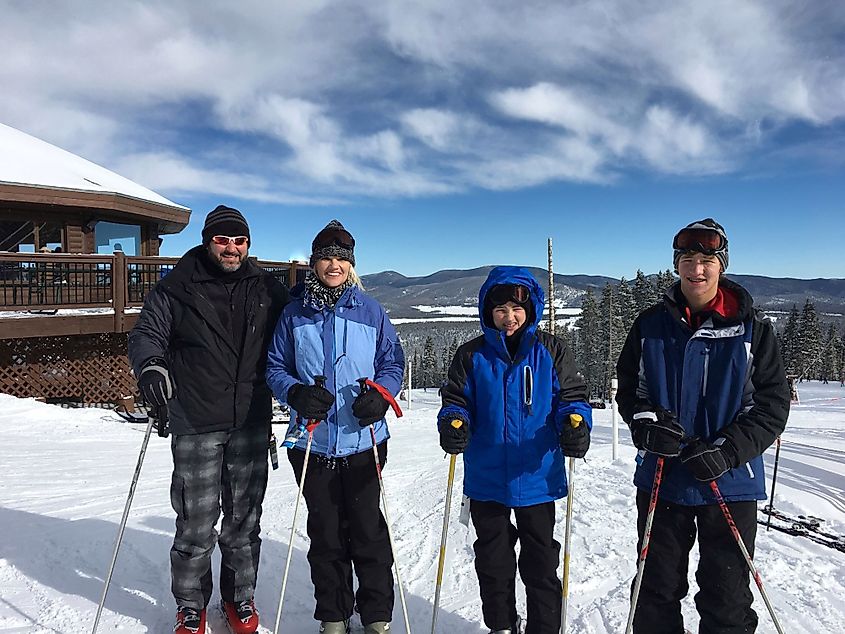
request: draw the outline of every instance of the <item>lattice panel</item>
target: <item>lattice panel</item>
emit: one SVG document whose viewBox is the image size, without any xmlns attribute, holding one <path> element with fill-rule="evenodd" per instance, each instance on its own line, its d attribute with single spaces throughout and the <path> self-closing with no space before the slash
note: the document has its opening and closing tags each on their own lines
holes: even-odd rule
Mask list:
<svg viewBox="0 0 845 634">
<path fill-rule="evenodd" d="M 136 384 L 131 374 L 127 353 L 128 334 L 124 333 L 105 333 L 107 334 L 0 340 L 0 392 L 19 397 L 38 397 L 76 401 L 84 404 L 103 403 L 119 403 L 124 397 L 136 395 Z"/>
</svg>

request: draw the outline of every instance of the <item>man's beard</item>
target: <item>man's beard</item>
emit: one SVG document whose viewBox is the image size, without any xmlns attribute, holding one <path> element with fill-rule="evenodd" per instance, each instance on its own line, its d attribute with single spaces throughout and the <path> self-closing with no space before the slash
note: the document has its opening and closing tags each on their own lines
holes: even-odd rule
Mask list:
<svg viewBox="0 0 845 634">
<path fill-rule="evenodd" d="M 236 254 L 239 259 L 235 262 L 223 261 L 223 254 L 219 255 L 209 252 L 210 258 L 224 273 L 232 273 L 236 271 L 241 267 L 247 256 L 245 253 L 242 258 L 240 253 Z"/>
</svg>

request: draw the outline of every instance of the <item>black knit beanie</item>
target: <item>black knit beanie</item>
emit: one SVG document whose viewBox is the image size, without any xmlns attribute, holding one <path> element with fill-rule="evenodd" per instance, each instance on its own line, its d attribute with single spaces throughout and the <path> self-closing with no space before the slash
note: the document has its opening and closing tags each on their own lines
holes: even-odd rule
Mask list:
<svg viewBox="0 0 845 634">
<path fill-rule="evenodd" d="M 232 237 L 243 236 L 250 238 L 250 231 L 246 220 L 239 210 L 223 205 L 219 205 L 207 215 L 202 233 L 202 244 L 207 247 L 214 235 L 223 235 Z"/>
<path fill-rule="evenodd" d="M 355 241 L 353 237 L 337 219 L 331 221 L 317 234 L 312 242 L 310 261 L 311 268 L 319 260 L 325 258 L 335 258 L 349 261 L 351 265 L 355 267 L 355 258 L 354 253 Z"/>
</svg>

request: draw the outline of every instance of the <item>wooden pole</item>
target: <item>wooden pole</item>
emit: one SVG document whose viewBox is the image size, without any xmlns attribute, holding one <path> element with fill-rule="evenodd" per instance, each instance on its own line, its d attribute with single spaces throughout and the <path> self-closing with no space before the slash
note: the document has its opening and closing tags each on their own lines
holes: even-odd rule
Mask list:
<svg viewBox="0 0 845 634">
<path fill-rule="evenodd" d="M 549 331 L 553 336 L 555 333 L 555 325 L 556 320 L 555 315 L 554 292 L 553 252 L 552 238 L 548 238 L 548 291 L 549 313 Z"/>
</svg>

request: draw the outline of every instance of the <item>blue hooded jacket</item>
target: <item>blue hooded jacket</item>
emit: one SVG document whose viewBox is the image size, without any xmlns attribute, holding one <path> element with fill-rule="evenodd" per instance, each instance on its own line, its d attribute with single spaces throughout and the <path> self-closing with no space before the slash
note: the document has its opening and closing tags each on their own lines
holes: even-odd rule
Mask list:
<svg viewBox="0 0 845 634">
<path fill-rule="evenodd" d="M 548 502 L 566 496 L 567 488 L 563 455 L 559 445 L 560 430 L 571 412 L 581 414 L 588 425 L 592 427 L 591 410 L 586 401 L 586 386 L 575 368 L 572 352 L 558 338 L 537 329 L 544 307 L 544 291 L 527 269 L 503 265 L 491 271 L 479 294 L 479 314 L 483 334 L 459 347 L 451 364 L 447 383 L 443 389 L 443 405 L 438 415 L 438 426 L 450 424 L 452 420 L 459 419 L 469 426 L 470 439 L 464 455 L 464 493 L 473 500 L 497 502 L 509 507 L 522 507 Z M 485 300 L 492 287 L 503 284 L 516 284 L 528 287 L 533 309 L 528 314 L 515 355 L 511 357 L 506 345 L 504 333 L 494 328 L 485 312 Z"/>
<path fill-rule="evenodd" d="M 368 429 L 362 428 L 352 412 L 352 404 L 360 391 L 357 379 L 366 377 L 381 385 L 394 395 L 400 391 L 404 369 L 404 354 L 396 332 L 381 305 L 355 286 L 347 289 L 334 306 L 320 309 L 305 303 L 303 296 L 304 286 L 300 285 L 291 290 L 292 300 L 285 308 L 278 322 L 268 351 L 267 382 L 278 401 L 286 402 L 289 388 L 298 383 L 313 384 L 315 375 L 327 376 L 326 388 L 335 396 L 335 402 L 329 413 L 328 420 L 317 425 L 313 432 L 312 452 L 332 457 L 341 457 L 372 449 L 372 440 Z M 373 424 L 377 443 L 381 443 L 389 437 L 386 421 L 382 420 Z M 296 424 L 297 412 L 291 410 L 291 429 Z M 307 437 L 302 437 L 296 447 L 304 450 Z"/>
</svg>

